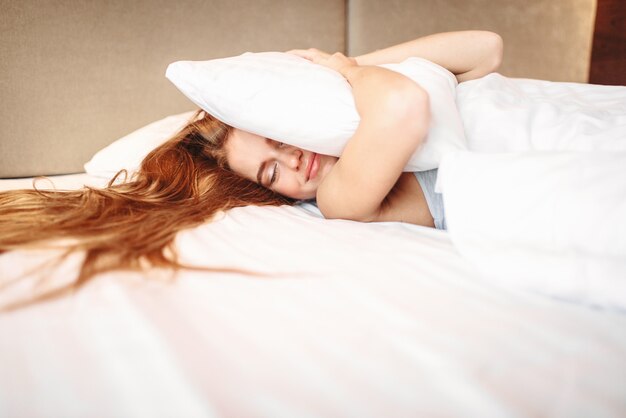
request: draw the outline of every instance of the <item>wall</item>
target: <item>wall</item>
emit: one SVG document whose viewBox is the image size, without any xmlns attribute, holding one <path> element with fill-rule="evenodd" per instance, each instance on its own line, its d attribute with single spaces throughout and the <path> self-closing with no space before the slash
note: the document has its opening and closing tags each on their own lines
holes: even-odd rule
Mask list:
<svg viewBox="0 0 626 418">
<path fill-rule="evenodd" d="M 350 54 L 356 55 L 435 32 L 474 29 L 490 30 L 499 33 L 504 38 L 505 50 L 501 73 L 509 76 L 564 81 L 586 82 L 588 79 L 596 1 L 592 0 L 449 0 L 442 1 L 406 0 L 348 0 L 348 13 L 350 24 L 348 34 Z"/>
<path fill-rule="evenodd" d="M 97 150 L 139 127 L 170 114 L 195 108 L 164 76 L 167 63 L 183 59 L 200 60 L 239 54 L 247 51 L 284 50 L 315 45 L 331 50 L 343 50 L 345 45 L 345 4 L 343 0 L 307 0 L 294 2 L 290 0 L 114 0 L 102 1 L 80 0 L 57 0 L 53 2 L 34 0 L 0 0 L 0 135 L 0 177 L 11 177 L 78 172 Z"/>
</svg>

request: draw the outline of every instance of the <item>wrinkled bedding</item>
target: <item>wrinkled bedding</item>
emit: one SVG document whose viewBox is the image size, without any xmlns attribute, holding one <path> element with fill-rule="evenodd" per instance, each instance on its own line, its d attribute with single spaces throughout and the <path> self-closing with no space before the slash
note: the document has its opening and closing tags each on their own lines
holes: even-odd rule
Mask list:
<svg viewBox="0 0 626 418">
<path fill-rule="evenodd" d="M 603 147 L 592 154 L 583 142 L 576 151 L 530 149 L 541 135 L 529 128 L 523 140 L 509 136 L 494 149 L 477 148 L 488 133 L 492 141 L 514 131 L 506 122 L 506 115 L 491 115 L 500 124 L 492 130 L 475 127 L 477 135 L 469 137 L 476 150 L 447 155 L 441 166 L 438 186 L 444 192 L 449 232 L 400 223 L 365 223 L 322 219 L 311 204 L 297 207 L 250 207 L 231 210 L 211 222 L 179 234 L 176 245 L 184 262 L 200 266 L 236 268 L 265 274 L 182 271 L 173 282 L 165 271 L 105 273 L 73 295 L 0 315 L 0 416 L 47 416 L 324 417 L 504 416 L 617 417 L 626 415 L 626 316 L 623 311 L 625 174 L 619 134 L 607 141 L 590 134 Z M 19 251 L 0 256 L 0 280 L 5 283 L 24 274 L 20 285 L 2 293 L 0 303 L 28 291 L 42 270 L 33 269 L 55 255 L 52 251 Z M 82 258 L 78 253 L 56 268 L 43 270 L 52 283 L 70 280 Z M 54 179 L 57 189 L 104 183 L 85 174 Z M 31 180 L 1 180 L 0 189 L 27 187 Z"/>
<path fill-rule="evenodd" d="M 576 83 L 554 82 L 539 80 L 507 78 L 495 72 L 482 78 L 459 84 L 457 88 L 457 104 L 464 125 L 469 151 L 494 153 L 505 152 L 548 151 L 570 150 L 575 151 L 626 151 L 626 86 L 607 86 Z"/>
<path fill-rule="evenodd" d="M 535 415 L 568 416 L 621 416 L 626 410 L 626 315 L 562 302 L 490 282 L 458 253 L 446 232 L 398 223 L 368 224 L 319 218 L 305 208 L 247 208 L 233 209 L 216 221 L 180 234 L 177 244 L 184 261 L 202 266 L 236 267 L 264 273 L 268 276 L 182 271 L 173 283 L 157 271 L 144 275 L 121 272 L 104 274 L 75 295 L 0 316 L 0 345 L 3 372 L 0 378 L 0 416 L 87 416 L 95 410 L 103 416 L 242 416 L 257 417 L 502 416 Z M 24 271 L 51 257 L 50 252 L 17 252 L 0 257 L 2 278 Z M 75 256 L 49 275 L 52 280 L 66 280 L 81 259 Z"/>
</svg>

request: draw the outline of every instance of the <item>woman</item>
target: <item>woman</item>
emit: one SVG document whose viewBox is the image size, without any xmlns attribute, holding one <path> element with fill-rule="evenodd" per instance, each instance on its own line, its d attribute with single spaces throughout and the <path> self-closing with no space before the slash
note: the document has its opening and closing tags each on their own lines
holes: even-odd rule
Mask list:
<svg viewBox="0 0 626 418">
<path fill-rule="evenodd" d="M 434 193 L 436 171 L 413 173 L 402 173 L 402 169 L 427 134 L 429 122 L 429 106 L 427 93 L 413 81 L 399 74 L 373 65 L 387 63 L 400 62 L 411 56 L 423 57 L 443 66 L 455 74 L 459 82 L 481 77 L 497 69 L 502 58 L 502 39 L 495 33 L 470 31 L 433 35 L 352 59 L 339 54 L 330 55 L 317 50 L 295 50 L 291 52 L 337 71 L 343 75 L 352 86 L 356 105 L 362 122 L 339 158 L 309 152 L 235 129 L 226 142 L 225 148 L 229 167 L 240 175 L 286 196 L 298 199 L 315 199 L 324 217 L 348 219 L 367 222 L 378 221 L 399 221 L 445 229 L 442 198 Z"/>
<path fill-rule="evenodd" d="M 97 273 L 118 268 L 140 268 L 146 265 L 180 267 L 172 243 L 178 231 L 206 222 L 218 211 L 240 206 L 293 204 L 297 200 L 315 199 L 325 217 L 365 221 L 400 221 L 433 227 L 446 228 L 442 210 L 432 191 L 437 170 L 421 174 L 402 173 L 402 168 L 427 134 L 429 119 L 428 95 L 419 85 L 402 75 L 373 65 L 401 61 L 411 56 L 423 57 L 447 68 L 461 81 L 480 77 L 498 68 L 502 55 L 502 39 L 492 32 L 467 31 L 433 35 L 354 58 L 348 58 L 339 53 L 332 55 L 316 50 L 295 50 L 291 52 L 340 72 L 351 84 L 361 123 L 340 158 L 316 154 L 232 128 L 199 110 L 197 118 L 166 143 L 151 152 L 144 160 L 139 171 L 131 180 L 120 183 L 113 180 L 103 189 L 86 188 L 68 192 L 25 190 L 0 193 L 0 252 L 24 248 L 54 246 L 56 241 L 66 252 L 85 251 L 85 259 L 77 281 L 68 287 L 76 288 Z M 43 296 L 52 296 L 65 289 L 58 289 Z"/>
</svg>

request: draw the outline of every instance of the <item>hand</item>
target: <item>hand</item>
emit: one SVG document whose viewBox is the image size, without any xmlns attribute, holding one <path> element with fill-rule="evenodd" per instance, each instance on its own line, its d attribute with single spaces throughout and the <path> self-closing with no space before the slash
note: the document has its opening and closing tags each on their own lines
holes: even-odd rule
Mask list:
<svg viewBox="0 0 626 418">
<path fill-rule="evenodd" d="M 287 53 L 293 54 L 309 60 L 317 64 L 321 65 L 339 72 L 345 76 L 345 73 L 349 68 L 357 66 L 357 62 L 354 58 L 348 57 L 338 51 L 332 55 L 323 51 L 313 48 L 304 50 L 298 49 L 287 51 Z"/>
</svg>

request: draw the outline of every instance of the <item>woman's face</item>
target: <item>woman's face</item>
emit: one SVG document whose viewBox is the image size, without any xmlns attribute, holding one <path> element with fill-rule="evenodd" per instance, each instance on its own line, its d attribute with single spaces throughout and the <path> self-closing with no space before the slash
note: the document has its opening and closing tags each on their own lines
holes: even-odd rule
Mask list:
<svg viewBox="0 0 626 418">
<path fill-rule="evenodd" d="M 322 181 L 337 161 L 337 157 L 318 154 L 272 140 L 238 129 L 233 129 L 226 142 L 225 147 L 228 164 L 233 171 L 242 176 L 287 197 L 303 200 L 315 198 L 317 190 Z"/>
</svg>

